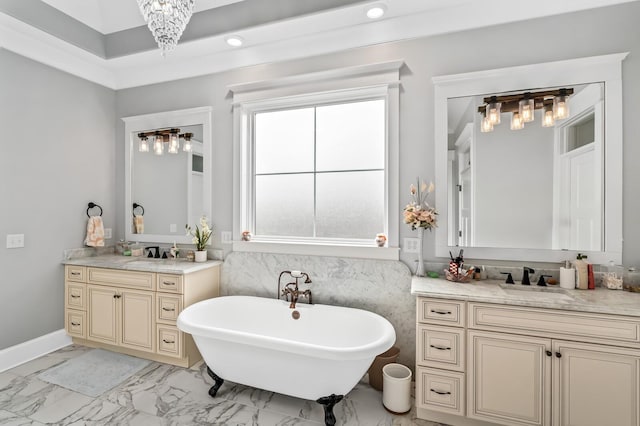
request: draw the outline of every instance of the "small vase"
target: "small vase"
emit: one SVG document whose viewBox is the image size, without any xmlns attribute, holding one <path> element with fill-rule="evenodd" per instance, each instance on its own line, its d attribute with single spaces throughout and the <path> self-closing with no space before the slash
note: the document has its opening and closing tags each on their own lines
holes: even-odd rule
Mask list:
<svg viewBox="0 0 640 426">
<path fill-rule="evenodd" d="M 424 262 L 423 255 L 423 246 L 424 228 L 418 227 L 418 262 L 415 274 L 415 276 L 419 277 L 423 277 L 426 275 L 425 272 Z"/>
<path fill-rule="evenodd" d="M 197 250 L 199 251 L 195 251 L 195 262 L 205 262 L 207 259 L 207 251 L 205 250 Z"/>
</svg>

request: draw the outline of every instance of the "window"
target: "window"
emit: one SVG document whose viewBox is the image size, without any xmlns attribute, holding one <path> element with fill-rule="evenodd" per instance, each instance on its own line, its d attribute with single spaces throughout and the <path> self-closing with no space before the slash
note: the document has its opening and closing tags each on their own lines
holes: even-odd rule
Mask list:
<svg viewBox="0 0 640 426">
<path fill-rule="evenodd" d="M 386 231 L 384 208 L 385 180 L 385 142 L 386 138 L 385 99 L 361 101 L 254 113 L 255 189 L 254 233 L 255 237 L 337 239 L 372 241 L 376 234 Z"/>
<path fill-rule="evenodd" d="M 332 71 L 263 82 L 242 84 L 229 87 L 234 94 L 234 159 L 237 165 L 234 172 L 234 250 L 392 259 L 398 259 L 397 239 L 399 213 L 397 188 L 398 174 L 398 71 L 401 63 L 394 62 Z M 380 249 L 374 244 L 377 233 L 386 233 L 389 247 Z M 254 235 L 250 243 L 240 242 L 240 235 L 246 229 Z"/>
</svg>

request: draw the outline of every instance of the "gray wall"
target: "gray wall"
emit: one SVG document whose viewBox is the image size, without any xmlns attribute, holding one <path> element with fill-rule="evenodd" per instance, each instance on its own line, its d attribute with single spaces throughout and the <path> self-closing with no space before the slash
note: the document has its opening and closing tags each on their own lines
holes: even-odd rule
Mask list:
<svg viewBox="0 0 640 426">
<path fill-rule="evenodd" d="M 635 195 L 640 188 L 638 172 L 632 161 L 640 155 L 640 146 L 635 140 L 640 132 L 640 121 L 632 119 L 634 112 L 640 111 L 640 27 L 636 22 L 640 12 L 640 3 L 636 2 L 600 9 L 426 38 L 383 44 L 305 59 L 244 68 L 222 73 L 118 91 L 116 116 L 120 117 L 206 105 L 213 105 L 213 180 L 214 202 L 212 220 L 217 230 L 232 230 L 232 116 L 230 95 L 225 87 L 230 84 L 267 79 L 301 73 L 386 60 L 403 59 L 407 65 L 402 70 L 402 87 L 400 103 L 400 204 L 394 207 L 401 210 L 408 200 L 408 188 L 418 175 L 427 180 L 434 179 L 433 86 L 430 79 L 434 76 L 627 51 L 631 52 L 623 64 L 624 104 L 624 260 L 626 264 L 640 266 L 640 227 L 634 225 L 635 216 L 640 207 L 640 198 Z M 116 172 L 119 212 L 124 188 L 124 125 L 119 120 L 117 130 Z M 425 258 L 435 260 L 435 236 L 428 233 L 425 240 Z M 416 235 L 402 224 L 400 239 Z M 220 232 L 215 233 L 213 244 L 220 248 Z M 415 255 L 403 255 L 401 259 L 412 264 Z M 497 46 L 490 54 L 481 46 Z M 534 36 L 535 43 L 522 43 Z"/>
<path fill-rule="evenodd" d="M 87 203 L 92 200 L 102 206 L 105 226 L 114 227 L 116 213 L 114 175 L 117 168 L 114 161 L 115 92 L 4 50 L 0 48 L 0 127 L 3 131 L 0 149 L 0 268 L 2 275 L 0 305 L 0 349 L 20 343 L 63 328 L 64 296 L 62 257 L 64 249 L 81 247 L 85 236 Z M 25 248 L 6 249 L 5 235 L 25 234 Z"/>
</svg>

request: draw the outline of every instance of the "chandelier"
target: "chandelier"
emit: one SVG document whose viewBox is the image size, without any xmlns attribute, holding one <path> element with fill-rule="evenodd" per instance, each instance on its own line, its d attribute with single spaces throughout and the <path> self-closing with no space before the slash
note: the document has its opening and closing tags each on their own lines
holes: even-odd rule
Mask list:
<svg viewBox="0 0 640 426">
<path fill-rule="evenodd" d="M 141 152 L 148 152 L 151 144 L 153 145 L 153 150 L 156 155 L 163 155 L 165 144 L 168 144 L 168 153 L 177 154 L 179 150 L 179 139 L 183 139 L 183 151 L 190 152 L 192 148 L 191 138 L 193 137 L 193 133 L 180 133 L 180 129 L 176 128 L 172 128 L 138 133 L 139 142 L 138 149 Z"/>
<path fill-rule="evenodd" d="M 512 112 L 510 130 L 518 130 L 523 129 L 525 123 L 534 121 L 535 110 L 542 109 L 542 127 L 552 127 L 556 120 L 564 119 L 569 117 L 569 104 L 568 99 L 574 92 L 574 88 L 562 88 L 558 89 L 509 95 L 484 97 L 482 105 L 478 107 L 478 112 L 483 116 L 480 127 L 482 132 L 492 132 L 495 125 L 500 124 L 501 113 Z"/>
<path fill-rule="evenodd" d="M 137 0 L 141 12 L 161 51 L 163 57 L 167 51 L 173 50 L 176 46 L 183 32 L 193 13 L 194 0 Z"/>
</svg>

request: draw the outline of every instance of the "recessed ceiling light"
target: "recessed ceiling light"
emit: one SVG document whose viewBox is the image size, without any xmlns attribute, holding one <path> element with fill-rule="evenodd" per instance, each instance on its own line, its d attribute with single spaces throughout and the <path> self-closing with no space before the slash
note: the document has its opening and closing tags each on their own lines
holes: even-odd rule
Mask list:
<svg viewBox="0 0 640 426">
<path fill-rule="evenodd" d="M 239 47 L 243 45 L 244 41 L 242 37 L 234 35 L 235 36 L 230 36 L 226 38 L 226 43 L 231 46 L 234 47 Z"/>
<path fill-rule="evenodd" d="M 387 9 L 386 5 L 382 4 L 376 4 L 367 8 L 366 13 L 367 17 L 371 19 L 378 19 L 382 17 L 385 13 Z"/>
</svg>

